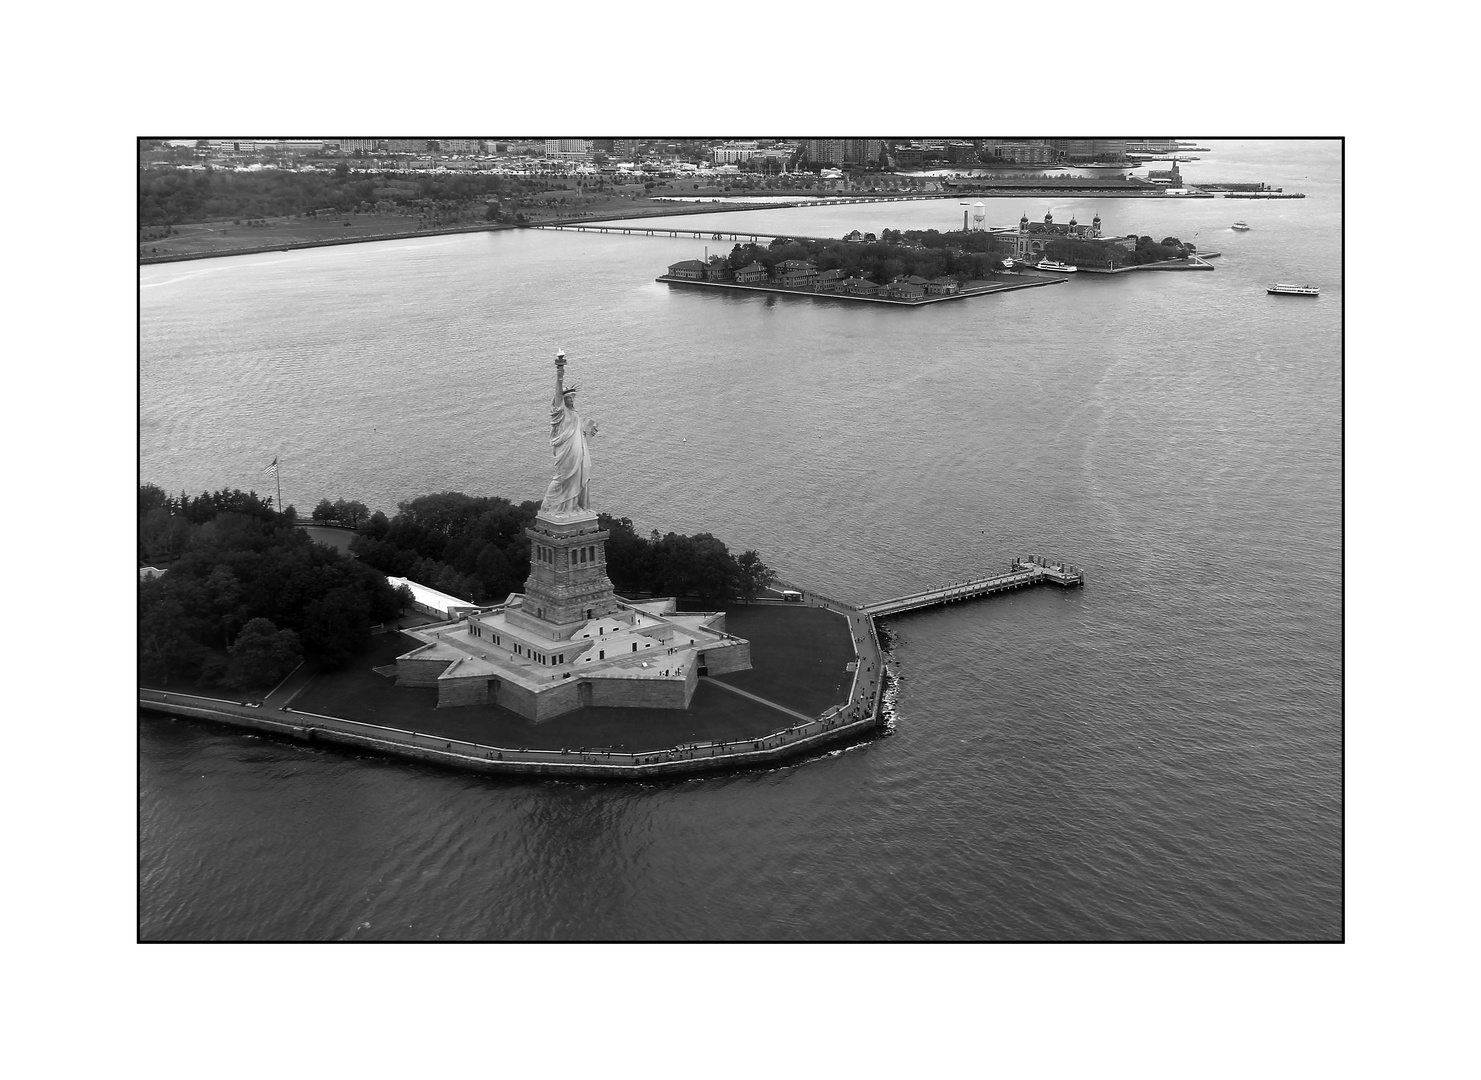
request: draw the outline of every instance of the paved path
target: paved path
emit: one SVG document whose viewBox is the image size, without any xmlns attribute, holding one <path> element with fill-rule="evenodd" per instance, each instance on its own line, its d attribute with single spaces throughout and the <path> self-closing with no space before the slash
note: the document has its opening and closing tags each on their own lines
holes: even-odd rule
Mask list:
<svg viewBox="0 0 1481 1080">
<path fill-rule="evenodd" d="M 290 703 L 293 699 L 313 678 L 317 672 L 310 664 L 303 664 L 277 687 L 272 690 L 263 700 L 263 707 L 275 710 L 279 710 Z"/>
<path fill-rule="evenodd" d="M 730 692 L 750 699 L 786 714 L 800 719 L 805 722 L 814 722 L 817 717 L 811 717 L 776 703 L 707 676 L 702 676 L 703 681 L 719 687 Z"/>
</svg>

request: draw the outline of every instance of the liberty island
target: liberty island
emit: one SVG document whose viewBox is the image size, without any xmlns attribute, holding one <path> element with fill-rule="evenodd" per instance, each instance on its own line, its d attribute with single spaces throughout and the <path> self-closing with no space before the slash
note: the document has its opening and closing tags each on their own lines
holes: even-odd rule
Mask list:
<svg viewBox="0 0 1481 1080">
<path fill-rule="evenodd" d="M 882 701 L 890 686 L 874 619 L 1048 583 L 1069 587 L 1084 585 L 1084 571 L 1036 556 L 1014 560 L 1008 572 L 963 579 L 862 607 L 797 588 L 725 611 L 680 611 L 678 596 L 629 600 L 617 595 L 606 569 L 606 540 L 591 494 L 592 450 L 598 427 L 576 409 L 578 386 L 565 382 L 566 356 L 558 351 L 549 418 L 554 471 L 527 535 L 531 568 L 523 590 L 494 605 L 457 605 L 438 621 L 400 630 L 344 671 L 321 671 L 286 680 L 261 702 L 237 703 L 141 687 L 141 707 L 212 719 L 311 741 L 333 742 L 482 771 L 626 778 L 747 766 L 810 753 L 828 744 L 856 739 L 883 724 Z M 363 718 L 386 712 L 413 719 L 414 729 Z M 394 674 L 394 704 L 388 709 L 384 678 Z M 400 634 L 418 643 L 405 651 Z M 744 638 L 727 621 L 747 627 Z"/>
<path fill-rule="evenodd" d="M 638 777 L 753 764 L 813 751 L 823 744 L 856 737 L 880 724 L 885 669 L 871 617 L 861 608 L 812 594 L 802 606 L 779 598 L 719 611 L 682 611 L 677 596 L 630 601 L 616 594 L 607 572 L 606 540 L 592 497 L 592 448 L 599 428 L 577 410 L 578 386 L 565 382 L 566 354 L 560 352 L 549 414 L 554 470 L 527 536 L 531 567 L 523 589 L 501 603 L 454 609 L 441 620 L 392 633 L 346 669 L 288 679 L 258 703 L 238 703 L 141 688 L 140 705 L 151 710 L 221 721 L 309 741 L 336 743 L 481 771 L 616 777 Z M 730 631 L 728 619 L 746 627 L 746 637 Z"/>
</svg>

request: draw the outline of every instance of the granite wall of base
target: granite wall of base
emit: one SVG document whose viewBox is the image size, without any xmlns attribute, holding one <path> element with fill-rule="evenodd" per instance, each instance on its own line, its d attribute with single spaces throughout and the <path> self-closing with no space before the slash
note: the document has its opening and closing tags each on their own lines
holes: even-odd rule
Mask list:
<svg viewBox="0 0 1481 1080">
<path fill-rule="evenodd" d="M 442 679 L 438 683 L 437 708 L 481 705 L 490 704 L 490 679 L 486 676 L 475 677 Z"/>
<path fill-rule="evenodd" d="M 507 683 L 502 686 L 498 695 L 498 703 L 538 722 L 554 718 L 580 707 L 580 679 L 562 680 L 536 693 L 523 687 Z M 518 705 L 509 703 L 518 700 Z"/>
<path fill-rule="evenodd" d="M 451 662 L 447 659 L 421 659 L 401 657 L 397 659 L 396 666 L 397 670 L 396 685 L 414 687 L 437 687 L 438 677 L 447 669 Z"/>
<path fill-rule="evenodd" d="M 697 685 L 696 665 L 691 664 L 682 680 L 671 678 L 607 678 L 593 677 L 586 680 L 592 687 L 591 705 L 598 707 L 627 707 L 683 710 L 687 708 Z"/>
<path fill-rule="evenodd" d="M 704 649 L 705 664 L 708 674 L 712 676 L 751 669 L 750 642 L 743 640 L 738 640 L 733 643 L 721 646 Z"/>
</svg>

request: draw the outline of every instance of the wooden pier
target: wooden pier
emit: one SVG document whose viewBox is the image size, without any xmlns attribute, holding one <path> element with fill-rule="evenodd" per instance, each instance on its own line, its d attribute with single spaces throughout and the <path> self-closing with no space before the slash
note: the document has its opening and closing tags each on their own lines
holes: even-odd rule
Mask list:
<svg viewBox="0 0 1481 1080">
<path fill-rule="evenodd" d="M 896 615 L 931 606 L 978 598 L 1048 582 L 1066 588 L 1084 585 L 1084 571 L 1061 561 L 1054 561 L 1038 556 L 1015 558 L 1009 571 L 995 575 L 955 582 L 944 586 L 866 605 L 862 610 L 872 618 Z"/>
</svg>

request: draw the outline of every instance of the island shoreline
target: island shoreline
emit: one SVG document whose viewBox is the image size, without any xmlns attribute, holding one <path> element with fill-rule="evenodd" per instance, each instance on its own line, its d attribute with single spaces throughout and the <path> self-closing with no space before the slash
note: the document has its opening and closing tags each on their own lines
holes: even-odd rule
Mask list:
<svg viewBox="0 0 1481 1080">
<path fill-rule="evenodd" d="M 138 708 L 149 712 L 216 722 L 310 745 L 328 744 L 462 770 L 495 775 L 533 776 L 548 779 L 598 779 L 619 782 L 732 771 L 800 762 L 840 743 L 853 743 L 886 723 L 877 702 L 873 714 L 856 720 L 812 722 L 819 730 L 794 735 L 790 729 L 748 742 L 757 748 L 719 750 L 719 744 L 688 745 L 638 753 L 609 753 L 567 750 L 534 750 L 499 747 L 294 710 L 290 706 L 279 713 L 284 719 L 226 708 L 186 695 L 168 695 L 176 700 L 160 700 L 161 691 L 139 689 Z"/>
<path fill-rule="evenodd" d="M 311 672 L 296 680 L 291 673 L 261 701 L 249 703 L 138 686 L 136 703 L 142 711 L 216 722 L 309 744 L 331 744 L 350 750 L 370 751 L 480 773 L 625 781 L 742 770 L 810 759 L 826 748 L 859 741 L 875 729 L 889 727 L 884 703 L 894 680 L 888 669 L 875 618 L 857 605 L 809 592 L 804 606 L 835 612 L 846 618 L 853 643 L 852 681 L 844 700 L 810 719 L 774 700 L 755 698 L 756 705 L 794 715 L 795 723 L 722 740 L 693 741 L 632 751 L 558 745 L 511 747 L 473 741 L 453 733 L 429 733 L 293 708 L 316 676 Z M 755 695 L 721 684 L 744 698 Z M 783 609 L 795 606 L 785 601 L 774 602 Z"/>
<path fill-rule="evenodd" d="M 965 289 L 956 293 L 927 296 L 917 299 L 906 299 L 876 296 L 862 296 L 839 292 L 827 292 L 771 285 L 753 285 L 680 278 L 661 275 L 654 281 L 670 285 L 689 286 L 705 289 L 732 290 L 767 293 L 812 299 L 832 299 L 883 304 L 901 307 L 916 307 L 943 301 L 958 300 L 1016 290 L 1064 283 L 1068 277 L 1045 277 L 1021 282 L 997 284 L 971 289 Z"/>
</svg>

